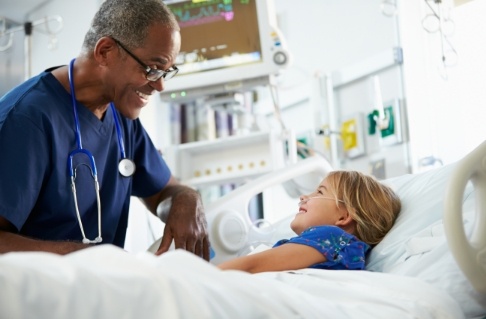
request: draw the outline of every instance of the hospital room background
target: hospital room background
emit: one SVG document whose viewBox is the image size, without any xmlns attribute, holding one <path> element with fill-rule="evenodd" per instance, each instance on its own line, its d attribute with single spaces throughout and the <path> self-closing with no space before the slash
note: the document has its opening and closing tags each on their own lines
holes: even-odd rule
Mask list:
<svg viewBox="0 0 486 319">
<path fill-rule="evenodd" d="M 140 114 L 143 124 L 178 178 L 201 191 L 206 205 L 248 180 L 316 154 L 325 157 L 334 168 L 354 169 L 372 174 L 381 179 L 429 170 L 458 160 L 481 143 L 486 135 L 486 127 L 482 121 L 486 118 L 486 37 L 484 33 L 486 26 L 482 13 L 486 12 L 486 0 L 339 0 L 308 0 L 303 1 L 277 0 L 268 2 L 268 20 L 273 32 L 259 35 L 278 47 L 281 54 L 278 71 L 261 81 L 243 80 L 218 92 L 206 81 L 192 91 L 179 90 L 155 96 Z M 66 64 L 79 53 L 84 35 L 101 0 L 0 0 L 0 96 L 29 77 L 49 67 Z M 255 220 L 263 218 L 270 223 L 297 210 L 296 192 L 279 186 L 267 190 L 252 201 Z M 138 200 L 133 200 L 126 250 L 134 251 L 143 250 L 163 232 L 156 217 L 149 216 Z M 227 5 L 254 1 L 219 1 Z M 26 23 L 33 28 L 29 33 L 25 27 Z M 142 232 L 148 236 L 133 236 Z M 170 91 L 171 81 L 165 87 Z M 204 37 L 215 37 L 206 33 Z"/>
</svg>

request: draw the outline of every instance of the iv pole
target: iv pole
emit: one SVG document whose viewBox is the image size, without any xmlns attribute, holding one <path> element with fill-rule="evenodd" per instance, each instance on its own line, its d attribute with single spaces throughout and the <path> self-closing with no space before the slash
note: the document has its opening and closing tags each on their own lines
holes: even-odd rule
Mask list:
<svg viewBox="0 0 486 319">
<path fill-rule="evenodd" d="M 32 34 L 35 26 L 44 24 L 47 31 L 37 30 L 48 35 L 50 38 L 48 48 L 52 50 L 56 48 L 57 42 L 57 38 L 54 36 L 63 28 L 63 19 L 59 16 L 46 16 L 46 17 L 33 21 L 28 21 L 22 24 L 9 20 L 15 24 L 16 26 L 7 29 L 7 17 L 0 17 L 0 40 L 4 37 L 8 37 L 7 43 L 4 46 L 0 45 L 0 52 L 6 51 L 8 49 L 13 45 L 13 37 L 15 32 L 24 31 L 25 36 L 24 41 L 24 78 L 27 79 L 31 77 L 31 69 L 32 63 L 31 59 L 32 43 Z M 56 21 L 58 25 L 56 29 L 51 29 L 49 22 Z"/>
</svg>

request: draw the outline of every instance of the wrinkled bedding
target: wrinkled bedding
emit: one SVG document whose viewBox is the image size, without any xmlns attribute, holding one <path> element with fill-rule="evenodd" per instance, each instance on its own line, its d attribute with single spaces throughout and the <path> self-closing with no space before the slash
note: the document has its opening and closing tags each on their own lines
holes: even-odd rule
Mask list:
<svg viewBox="0 0 486 319">
<path fill-rule="evenodd" d="M 419 279 L 391 274 L 366 271 L 342 271 L 309 269 L 286 272 L 271 272 L 252 275 L 238 271 L 222 271 L 196 256 L 181 250 L 172 251 L 157 257 L 147 252 L 132 254 L 110 245 L 102 245 L 63 256 L 39 252 L 11 253 L 0 255 L 0 306 L 2 318 L 63 318 L 212 318 L 361 318 L 422 318 L 460 319 L 464 317 L 458 304 L 447 294 Z"/>
</svg>

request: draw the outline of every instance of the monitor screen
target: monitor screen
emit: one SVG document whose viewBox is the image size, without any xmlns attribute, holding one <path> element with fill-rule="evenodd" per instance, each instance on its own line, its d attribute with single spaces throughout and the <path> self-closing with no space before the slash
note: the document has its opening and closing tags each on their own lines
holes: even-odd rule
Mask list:
<svg viewBox="0 0 486 319">
<path fill-rule="evenodd" d="M 182 43 L 180 52 L 175 62 L 180 71 L 178 75 L 165 84 L 163 95 L 175 97 L 181 94 L 186 95 L 198 90 L 203 94 L 205 88 L 211 87 L 212 93 L 228 91 L 228 84 L 232 83 L 234 88 L 234 83 L 269 75 L 276 72 L 279 68 L 287 63 L 275 58 L 275 53 L 284 54 L 284 50 L 281 38 L 272 22 L 276 20 L 270 6 L 271 0 L 168 0 L 165 1 L 178 20 L 181 30 Z"/>
<path fill-rule="evenodd" d="M 247 1 L 208 1 L 200 2 L 184 1 L 169 5 L 177 19 L 181 28 L 182 42 L 181 50 L 175 63 L 180 68 L 179 75 L 201 72 L 250 63 L 258 63 L 262 62 L 262 56 L 255 1 L 245 0 Z"/>
</svg>

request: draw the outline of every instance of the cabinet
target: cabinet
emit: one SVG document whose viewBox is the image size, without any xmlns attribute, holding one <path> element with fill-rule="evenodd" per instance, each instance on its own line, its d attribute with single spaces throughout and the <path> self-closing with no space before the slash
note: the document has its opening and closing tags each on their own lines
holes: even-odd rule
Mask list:
<svg viewBox="0 0 486 319">
<path fill-rule="evenodd" d="M 286 134 L 275 131 L 250 133 L 239 136 L 230 136 L 208 141 L 200 141 L 171 146 L 165 150 L 165 157 L 174 174 L 183 183 L 198 188 L 227 183 L 240 183 L 276 169 L 284 167 L 286 161 L 291 160 L 286 154 L 293 154 L 288 150 L 294 148 L 295 139 L 292 133 Z"/>
</svg>

